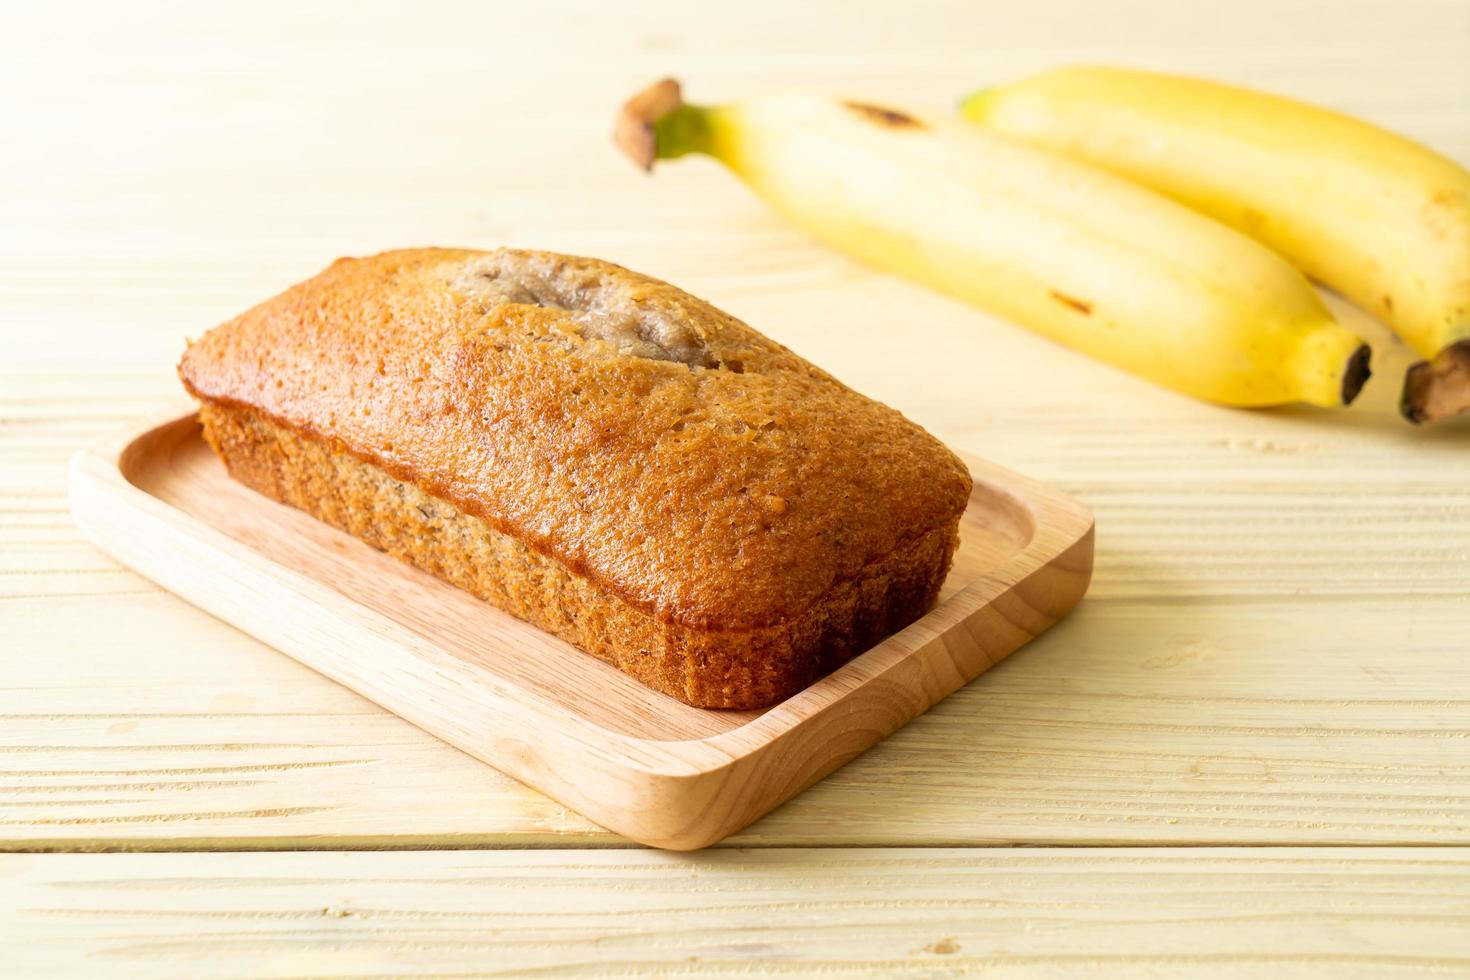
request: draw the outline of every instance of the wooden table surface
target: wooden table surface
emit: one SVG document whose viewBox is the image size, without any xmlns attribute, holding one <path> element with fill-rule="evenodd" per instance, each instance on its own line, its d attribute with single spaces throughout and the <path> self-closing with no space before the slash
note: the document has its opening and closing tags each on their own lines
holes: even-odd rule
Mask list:
<svg viewBox="0 0 1470 980">
<path fill-rule="evenodd" d="M 1334 297 L 1333 309 L 1375 342 L 1375 378 L 1351 411 L 1235 411 L 1194 403 L 1077 356 L 996 319 L 866 270 L 807 241 L 708 160 L 687 161 L 647 178 L 618 157 L 606 138 L 613 109 L 637 85 L 673 72 L 696 101 L 802 86 L 943 110 L 966 90 L 1054 64 L 1091 60 L 1181 70 L 1252 83 L 1349 111 L 1470 161 L 1470 9 L 1464 1 L 1202 6 L 1150 0 L 1113 4 L 745 3 L 731 5 L 473 4 L 25 5 L 0 30 L 0 631 L 0 849 L 0 956 L 5 975 L 269 976 L 510 973 L 711 975 L 731 971 L 942 976 L 982 967 L 999 977 L 1127 972 L 1155 975 L 1452 975 L 1470 970 L 1470 424 L 1413 430 L 1392 411 L 1407 353 L 1379 326 Z M 84 542 L 69 520 L 64 483 L 68 455 L 109 428 L 184 404 L 172 370 L 184 340 L 344 255 L 409 245 L 504 243 L 598 255 L 670 280 L 713 301 L 966 450 L 1058 485 L 1097 511 L 1097 571 L 1090 596 L 1066 622 L 878 747 L 717 849 L 686 856 L 639 849 L 433 739 L 121 568 Z"/>
</svg>

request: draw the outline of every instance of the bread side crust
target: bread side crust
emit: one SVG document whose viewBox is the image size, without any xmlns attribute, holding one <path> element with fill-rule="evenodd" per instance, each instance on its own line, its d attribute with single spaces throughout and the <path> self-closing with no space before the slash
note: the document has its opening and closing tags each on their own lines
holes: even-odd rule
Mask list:
<svg viewBox="0 0 1470 980">
<path fill-rule="evenodd" d="M 330 444 L 282 425 L 251 408 L 204 400 L 199 411 L 206 438 L 236 479 L 267 496 L 300 509 L 569 642 L 661 692 L 702 708 L 757 709 L 779 702 L 919 617 L 935 603 L 957 544 L 958 520 L 931 530 L 865 566 L 857 577 L 837 584 L 804 612 L 784 624 L 741 631 L 703 630 L 659 620 L 479 518 Z"/>
</svg>

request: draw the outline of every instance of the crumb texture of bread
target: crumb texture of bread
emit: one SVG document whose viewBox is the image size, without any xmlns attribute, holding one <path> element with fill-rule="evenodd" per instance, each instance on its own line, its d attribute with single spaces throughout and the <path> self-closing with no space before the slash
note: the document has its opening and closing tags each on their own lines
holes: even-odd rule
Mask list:
<svg viewBox="0 0 1470 980">
<path fill-rule="evenodd" d="M 938 441 L 893 410 L 859 394 L 748 326 L 677 288 L 601 261 L 537 252 L 418 249 L 343 260 L 190 344 L 179 367 L 186 386 L 201 402 L 206 435 L 236 478 L 269 496 L 296 506 L 569 641 L 663 692 L 702 707 L 753 708 L 777 702 L 931 607 L 949 565 L 972 484 L 963 464 Z"/>
</svg>

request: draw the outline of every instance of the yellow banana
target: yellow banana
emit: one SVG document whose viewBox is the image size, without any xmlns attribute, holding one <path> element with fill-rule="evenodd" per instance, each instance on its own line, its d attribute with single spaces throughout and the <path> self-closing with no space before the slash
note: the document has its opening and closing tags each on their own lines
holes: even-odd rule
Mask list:
<svg viewBox="0 0 1470 980">
<path fill-rule="evenodd" d="M 1387 322 L 1412 347 L 1430 361 L 1410 368 L 1402 405 L 1404 414 L 1416 423 L 1470 410 L 1470 171 L 1418 144 L 1329 110 L 1228 85 L 1132 70 L 1081 67 L 1058 70 L 975 94 L 962 104 L 963 114 L 993 131 L 1094 164 L 1168 195 L 1249 234 L 1283 254 L 1312 277 L 1336 289 Z"/>
<path fill-rule="evenodd" d="M 1258 406 L 1302 401 L 1332 407 L 1352 401 L 1367 376 L 1368 348 L 1356 334 L 1336 323 L 1300 271 L 1251 239 L 1163 197 L 1094 168 L 986 132 L 957 117 L 928 119 L 890 108 L 812 96 L 777 96 L 710 108 L 683 104 L 677 83 L 667 80 L 633 96 L 619 118 L 615 139 L 641 166 L 693 152 L 715 156 L 775 207 L 816 237 L 878 268 L 900 274 L 1018 322 L 1069 346 L 1191 396 L 1231 405 Z"/>
</svg>

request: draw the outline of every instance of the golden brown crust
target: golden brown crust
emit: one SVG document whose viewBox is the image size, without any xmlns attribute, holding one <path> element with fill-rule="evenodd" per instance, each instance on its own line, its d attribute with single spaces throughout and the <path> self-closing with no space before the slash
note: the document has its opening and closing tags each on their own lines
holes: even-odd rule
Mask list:
<svg viewBox="0 0 1470 980">
<path fill-rule="evenodd" d="M 917 617 L 935 601 L 955 544 L 954 527 L 937 528 L 864 568 L 857 578 L 838 586 L 792 622 L 745 631 L 708 631 L 659 621 L 476 518 L 367 462 L 271 421 L 255 411 L 206 402 L 200 407 L 206 438 L 226 462 L 233 476 L 260 492 L 309 513 L 577 645 L 654 688 L 699 707 L 750 709 L 780 701 Z"/>
<path fill-rule="evenodd" d="M 195 396 L 220 405 L 244 406 L 374 465 L 477 518 L 658 620 L 703 630 L 740 631 L 789 623 L 864 568 L 936 529 L 955 526 L 967 502 L 971 480 L 958 458 L 894 410 L 864 397 L 734 318 L 671 286 L 604 262 L 535 252 L 417 249 L 337 262 L 321 274 L 212 331 L 186 351 L 179 374 Z"/>
</svg>

